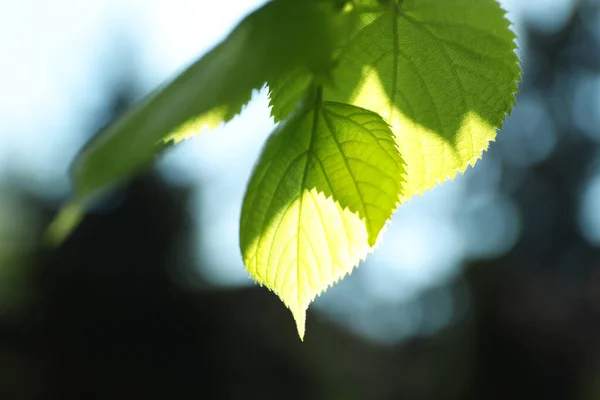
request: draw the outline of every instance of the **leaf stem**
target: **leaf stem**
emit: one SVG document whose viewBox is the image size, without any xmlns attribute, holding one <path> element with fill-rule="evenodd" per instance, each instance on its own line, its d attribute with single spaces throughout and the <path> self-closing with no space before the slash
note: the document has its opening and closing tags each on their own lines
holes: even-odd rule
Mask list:
<svg viewBox="0 0 600 400">
<path fill-rule="evenodd" d="M 318 85 L 316 89 L 315 102 L 315 111 L 319 111 L 322 105 L 323 99 L 323 87 L 322 85 Z M 314 119 L 317 120 L 317 118 Z"/>
</svg>

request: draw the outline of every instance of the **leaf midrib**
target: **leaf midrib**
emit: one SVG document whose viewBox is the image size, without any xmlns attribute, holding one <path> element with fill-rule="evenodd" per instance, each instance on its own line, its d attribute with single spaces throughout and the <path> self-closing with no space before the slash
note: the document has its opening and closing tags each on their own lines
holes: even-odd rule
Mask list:
<svg viewBox="0 0 600 400">
<path fill-rule="evenodd" d="M 398 82 L 399 56 L 398 22 L 399 4 L 398 6 L 395 2 L 391 2 L 392 13 L 392 27 L 393 49 L 393 64 L 392 85 L 392 89 L 390 99 L 390 106 L 388 112 L 389 117 L 391 122 L 393 113 L 395 106 L 396 95 L 398 90 Z"/>
<path fill-rule="evenodd" d="M 307 157 L 299 192 L 300 194 L 299 206 L 297 224 L 296 241 L 296 248 L 297 254 L 295 266 L 296 266 L 297 304 L 301 304 L 300 297 L 300 257 L 298 256 L 300 253 L 300 239 L 301 223 L 304 195 L 304 191 L 306 188 L 306 184 L 308 173 L 314 153 L 314 146 L 317 134 L 320 114 L 323 102 L 323 89 L 320 85 L 316 90 L 315 101 L 313 111 L 313 118 L 310 136 L 309 147 L 307 151 Z"/>
</svg>

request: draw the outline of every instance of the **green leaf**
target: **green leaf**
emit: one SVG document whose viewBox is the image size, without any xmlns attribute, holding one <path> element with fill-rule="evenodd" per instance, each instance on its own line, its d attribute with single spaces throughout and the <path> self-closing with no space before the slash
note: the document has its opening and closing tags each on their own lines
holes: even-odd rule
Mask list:
<svg viewBox="0 0 600 400">
<path fill-rule="evenodd" d="M 268 81 L 271 114 L 275 122 L 279 122 L 291 114 L 299 105 L 307 89 L 312 82 L 313 78 L 308 71 L 298 68 L 284 76 L 280 76 L 278 79 L 272 79 Z"/>
<path fill-rule="evenodd" d="M 407 180 L 402 198 L 406 200 L 465 170 L 479 159 L 514 104 L 520 72 L 514 39 L 504 12 L 495 0 L 402 0 L 398 8 L 392 1 L 389 7 L 376 11 L 361 13 L 352 36 L 343 48 L 334 77 L 334 85 L 325 92 L 325 99 L 348 103 L 377 112 L 391 125 L 401 154 L 406 162 Z M 304 89 L 305 81 L 300 70 L 297 70 L 276 81 L 270 91 L 273 114 L 282 119 L 290 110 L 286 103 Z"/>
<path fill-rule="evenodd" d="M 251 14 L 240 23 L 225 40 L 166 86 L 156 91 L 106 130 L 87 146 L 78 157 L 73 166 L 73 179 L 76 198 L 81 198 L 96 194 L 101 189 L 127 178 L 147 165 L 155 155 L 166 147 L 164 142 L 181 140 L 206 128 L 211 128 L 234 117 L 249 100 L 253 90 L 261 88 L 268 79 L 277 77 L 290 69 L 302 66 L 316 75 L 327 75 L 330 68 L 331 54 L 336 38 L 335 33 L 339 18 L 329 3 L 290 1 L 273 1 Z"/>
<path fill-rule="evenodd" d="M 268 141 L 253 172 L 244 200 L 240 225 L 240 244 L 245 265 L 253 278 L 275 292 L 293 313 L 301 339 L 304 334 L 305 315 L 308 305 L 316 296 L 350 272 L 367 254 L 376 243 L 380 232 L 396 208 L 401 195 L 404 176 L 404 165 L 387 124 L 376 113 L 350 105 L 333 102 L 322 102 L 318 94 L 316 102 L 305 104 L 277 128 Z"/>
</svg>

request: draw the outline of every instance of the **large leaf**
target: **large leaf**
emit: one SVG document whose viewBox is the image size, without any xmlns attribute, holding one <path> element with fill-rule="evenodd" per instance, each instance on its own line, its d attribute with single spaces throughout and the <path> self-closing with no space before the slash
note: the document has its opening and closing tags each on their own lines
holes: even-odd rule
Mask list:
<svg viewBox="0 0 600 400">
<path fill-rule="evenodd" d="M 343 49 L 334 77 L 334 84 L 325 94 L 325 99 L 346 102 L 380 113 L 392 127 L 400 151 L 407 165 L 407 180 L 403 195 L 407 199 L 432 187 L 473 165 L 494 138 L 505 117 L 512 107 L 520 75 L 513 34 L 503 11 L 495 0 L 403 0 L 397 8 L 394 1 L 389 1 L 390 7 L 370 8 L 371 12 L 361 13 L 353 35 Z M 270 89 L 272 112 L 276 118 L 284 118 L 291 110 L 290 104 L 306 86 L 307 81 L 300 69 L 274 81 Z"/>
<path fill-rule="evenodd" d="M 83 150 L 74 164 L 73 173 L 75 196 L 81 198 L 94 194 L 107 186 L 130 176 L 146 165 L 164 146 L 159 143 L 170 140 L 178 141 L 207 127 L 212 127 L 232 118 L 250 98 L 253 90 L 262 87 L 269 78 L 274 78 L 294 67 L 301 66 L 315 74 L 327 74 L 330 67 L 331 52 L 334 45 L 337 20 L 335 10 L 327 3 L 311 1 L 272 1 L 243 20 L 224 41 L 185 71 L 169 84 L 154 93 L 101 134 Z"/>
<path fill-rule="evenodd" d="M 389 127 L 377 114 L 354 106 L 332 102 L 321 103 L 319 98 L 313 106 L 302 107 L 278 127 L 267 143 L 253 172 L 243 204 L 240 232 L 240 241 L 244 262 L 252 277 L 275 292 L 291 310 L 296 321 L 299 334 L 303 338 L 306 309 L 315 296 L 350 272 L 367 254 L 375 244 L 381 230 L 395 209 L 401 196 L 404 176 L 404 167 Z"/>
</svg>

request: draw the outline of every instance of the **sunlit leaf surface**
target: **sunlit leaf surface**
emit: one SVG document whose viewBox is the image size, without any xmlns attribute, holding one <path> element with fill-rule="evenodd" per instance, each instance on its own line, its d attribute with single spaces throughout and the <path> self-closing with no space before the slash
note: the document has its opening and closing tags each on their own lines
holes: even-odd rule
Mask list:
<svg viewBox="0 0 600 400">
<path fill-rule="evenodd" d="M 304 335 L 305 312 L 310 302 L 328 287 L 350 272 L 367 254 L 375 244 L 383 226 L 396 208 L 402 192 L 404 167 L 389 127 L 377 114 L 357 107 L 339 103 L 325 102 L 300 110 L 280 126 L 270 138 L 253 173 L 244 201 L 241 220 L 240 241 L 245 264 L 252 277 L 275 292 L 291 310 L 296 321 L 300 337 Z"/>
</svg>

